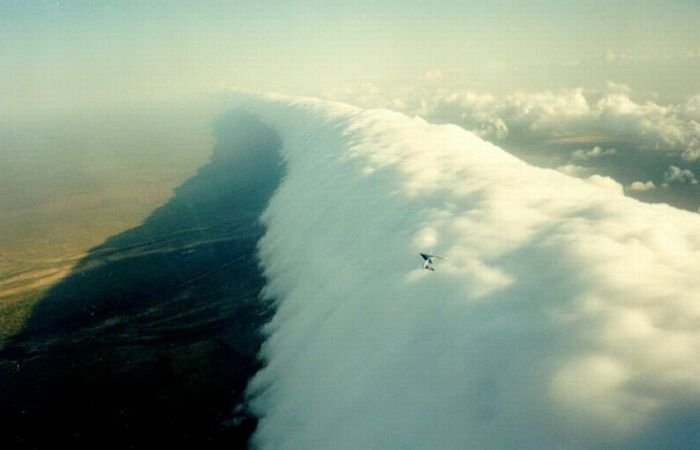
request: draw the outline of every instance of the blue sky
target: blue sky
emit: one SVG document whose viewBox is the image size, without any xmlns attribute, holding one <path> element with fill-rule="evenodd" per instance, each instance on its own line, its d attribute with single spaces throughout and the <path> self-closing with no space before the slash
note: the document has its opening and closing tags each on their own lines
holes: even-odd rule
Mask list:
<svg viewBox="0 0 700 450">
<path fill-rule="evenodd" d="M 348 1 L 243 1 L 5 1 L 0 4 L 0 91 L 6 111 L 169 98 L 220 90 L 226 86 L 316 95 L 324 90 L 341 88 L 347 84 L 365 81 L 380 82 L 413 79 L 432 69 L 454 74 L 454 79 L 475 81 L 492 90 L 537 89 L 601 85 L 611 80 L 675 99 L 700 92 L 700 46 L 696 39 L 696 28 L 700 20 L 700 6 L 694 1 L 499 1 L 490 3 L 465 1 Z"/>
</svg>

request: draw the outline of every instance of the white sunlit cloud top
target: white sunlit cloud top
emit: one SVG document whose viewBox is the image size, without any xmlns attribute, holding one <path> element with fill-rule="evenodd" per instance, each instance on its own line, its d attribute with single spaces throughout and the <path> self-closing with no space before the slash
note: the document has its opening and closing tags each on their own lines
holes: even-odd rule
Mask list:
<svg viewBox="0 0 700 450">
<path fill-rule="evenodd" d="M 487 139 L 501 140 L 514 135 L 531 139 L 561 141 L 574 137 L 587 139 L 591 142 L 599 141 L 632 145 L 641 149 L 662 151 L 680 155 L 689 162 L 700 159 L 700 95 L 693 96 L 679 104 L 660 104 L 651 100 L 639 101 L 633 99 L 629 87 L 609 82 L 605 92 L 590 91 L 580 87 L 550 91 L 514 92 L 498 96 L 474 89 L 448 89 L 437 87 L 420 87 L 393 94 L 367 86 L 363 89 L 332 93 L 331 96 L 373 107 L 379 106 L 388 107 L 436 121 L 454 123 L 470 130 Z"/>
<path fill-rule="evenodd" d="M 265 295 L 276 303 L 276 314 L 266 329 L 267 338 L 261 354 L 266 366 L 248 387 L 251 406 L 261 419 L 253 441 L 258 448 L 494 448 L 679 448 L 699 432 L 686 427 L 700 411 L 700 301 L 700 216 L 663 205 L 646 205 L 624 196 L 621 186 L 609 178 L 595 176 L 586 181 L 529 165 L 455 125 L 436 125 L 383 110 L 362 110 L 345 105 L 301 99 L 270 97 L 242 99 L 240 104 L 281 133 L 287 174 L 262 219 L 268 230 L 258 249 L 268 282 Z M 434 273 L 420 269 L 419 252 L 432 250 L 447 256 Z"/>
</svg>

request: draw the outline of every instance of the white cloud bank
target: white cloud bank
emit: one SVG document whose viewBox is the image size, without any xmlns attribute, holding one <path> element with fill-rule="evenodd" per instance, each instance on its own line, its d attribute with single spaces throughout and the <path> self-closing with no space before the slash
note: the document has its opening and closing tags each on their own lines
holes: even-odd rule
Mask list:
<svg viewBox="0 0 700 450">
<path fill-rule="evenodd" d="M 663 205 L 645 205 L 624 196 L 619 185 L 603 177 L 588 182 L 526 164 L 498 148 L 453 125 L 436 126 L 395 113 L 299 99 L 268 97 L 241 100 L 244 107 L 281 132 L 287 174 L 262 218 L 268 229 L 258 248 L 268 283 L 265 294 L 278 303 L 262 352 L 266 366 L 248 386 L 252 408 L 261 418 L 253 444 L 262 449 L 401 449 L 682 448 L 700 435 L 697 419 L 700 404 L 700 216 Z M 432 249 L 447 256 L 434 273 L 421 270 L 418 252 Z"/>
<path fill-rule="evenodd" d="M 489 140 L 500 140 L 511 136 L 541 142 L 575 142 L 600 144 L 629 145 L 642 149 L 667 152 L 679 155 L 689 161 L 700 160 L 700 95 L 693 96 L 683 103 L 663 105 L 650 100 L 638 102 L 632 98 L 630 87 L 610 82 L 604 92 L 575 88 L 537 92 L 518 92 L 497 96 L 469 89 L 456 91 L 430 87 L 408 88 L 388 96 L 371 85 L 355 91 L 329 93 L 332 97 L 374 107 L 388 107 L 413 115 L 418 115 L 432 121 L 455 123 Z M 610 148 L 598 154 L 579 153 L 583 158 L 614 154 Z"/>
</svg>

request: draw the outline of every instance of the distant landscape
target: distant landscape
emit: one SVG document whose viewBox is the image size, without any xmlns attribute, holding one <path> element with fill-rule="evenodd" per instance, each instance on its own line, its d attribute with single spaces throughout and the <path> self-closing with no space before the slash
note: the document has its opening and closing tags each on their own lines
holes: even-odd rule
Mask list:
<svg viewBox="0 0 700 450">
<path fill-rule="evenodd" d="M 155 209 L 173 195 L 173 190 L 208 160 L 213 142 L 210 121 L 214 115 L 196 107 L 186 112 L 180 107 L 172 109 L 162 107 L 100 111 L 68 111 L 20 117 L 0 124 L 0 139 L 3 143 L 3 163 L 0 167 L 0 342 L 17 332 L 32 306 L 46 289 L 67 275 L 89 250 L 113 235 L 138 225 Z"/>
<path fill-rule="evenodd" d="M 66 127 L 63 135 L 48 134 L 42 142 L 65 146 L 94 141 L 95 147 L 52 162 L 52 148 L 36 147 L 35 159 L 16 158 L 3 189 L 3 203 L 11 206 L 3 216 L 0 320 L 2 343 L 0 349 L 0 429 L 12 448 L 42 448 L 59 443 L 76 448 L 140 448 L 187 443 L 202 448 L 244 445 L 256 422 L 242 407 L 244 387 L 258 366 L 259 328 L 269 317 L 269 309 L 258 297 L 263 284 L 256 260 L 256 244 L 264 230 L 257 219 L 281 176 L 275 135 L 258 123 L 235 112 L 194 118 L 160 111 L 155 115 L 125 117 L 101 131 L 101 116 L 96 123 L 70 121 L 81 130 Z M 25 133 L 46 131 L 28 128 Z"/>
</svg>

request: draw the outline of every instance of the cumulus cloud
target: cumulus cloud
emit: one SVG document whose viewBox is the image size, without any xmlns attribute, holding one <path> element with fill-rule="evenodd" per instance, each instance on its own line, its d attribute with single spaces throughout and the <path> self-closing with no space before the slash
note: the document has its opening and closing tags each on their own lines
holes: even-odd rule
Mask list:
<svg viewBox="0 0 700 450">
<path fill-rule="evenodd" d="M 700 160 L 700 96 L 692 97 L 684 103 L 664 105 L 651 101 L 637 101 L 632 98 L 630 87 L 622 84 L 608 83 L 606 90 L 599 92 L 576 88 L 537 92 L 516 92 L 497 96 L 471 89 L 461 90 L 427 87 L 389 91 L 390 95 L 378 90 L 369 96 L 362 89 L 334 94 L 335 98 L 352 101 L 368 107 L 388 107 L 412 115 L 418 115 L 432 121 L 454 123 L 474 132 L 485 139 L 499 141 L 510 137 L 545 142 L 583 142 L 601 146 L 605 143 L 615 145 L 623 145 L 651 151 L 660 151 L 679 155 L 689 161 Z"/>
<path fill-rule="evenodd" d="M 687 169 L 682 169 L 676 166 L 671 165 L 667 170 L 664 175 L 664 185 L 667 187 L 672 184 L 698 184 L 698 181 L 695 175 L 691 170 Z"/>
<path fill-rule="evenodd" d="M 593 149 L 587 150 L 577 150 L 572 153 L 572 159 L 577 160 L 585 161 L 593 159 L 616 154 L 617 150 L 614 148 L 604 149 L 599 146 L 595 146 Z"/>
<path fill-rule="evenodd" d="M 654 190 L 656 187 L 653 181 L 642 182 L 640 181 L 635 181 L 630 184 L 629 187 L 630 190 L 636 192 L 644 192 Z"/>
<path fill-rule="evenodd" d="M 582 180 L 530 165 L 454 125 L 437 125 L 383 110 L 368 110 L 312 100 L 270 97 L 241 100 L 241 105 L 281 133 L 287 173 L 262 219 L 268 229 L 258 248 L 267 281 L 265 295 L 276 307 L 261 354 L 265 367 L 248 386 L 250 405 L 261 419 L 252 441 L 258 448 L 458 448 L 507 449 L 684 448 L 678 440 L 679 427 L 695 426 L 700 407 L 700 308 L 696 299 L 700 286 L 700 216 L 663 205 L 647 205 L 625 197 L 615 182 L 602 176 Z M 418 252 L 432 249 L 447 256 L 436 272 L 421 270 Z"/>
</svg>

